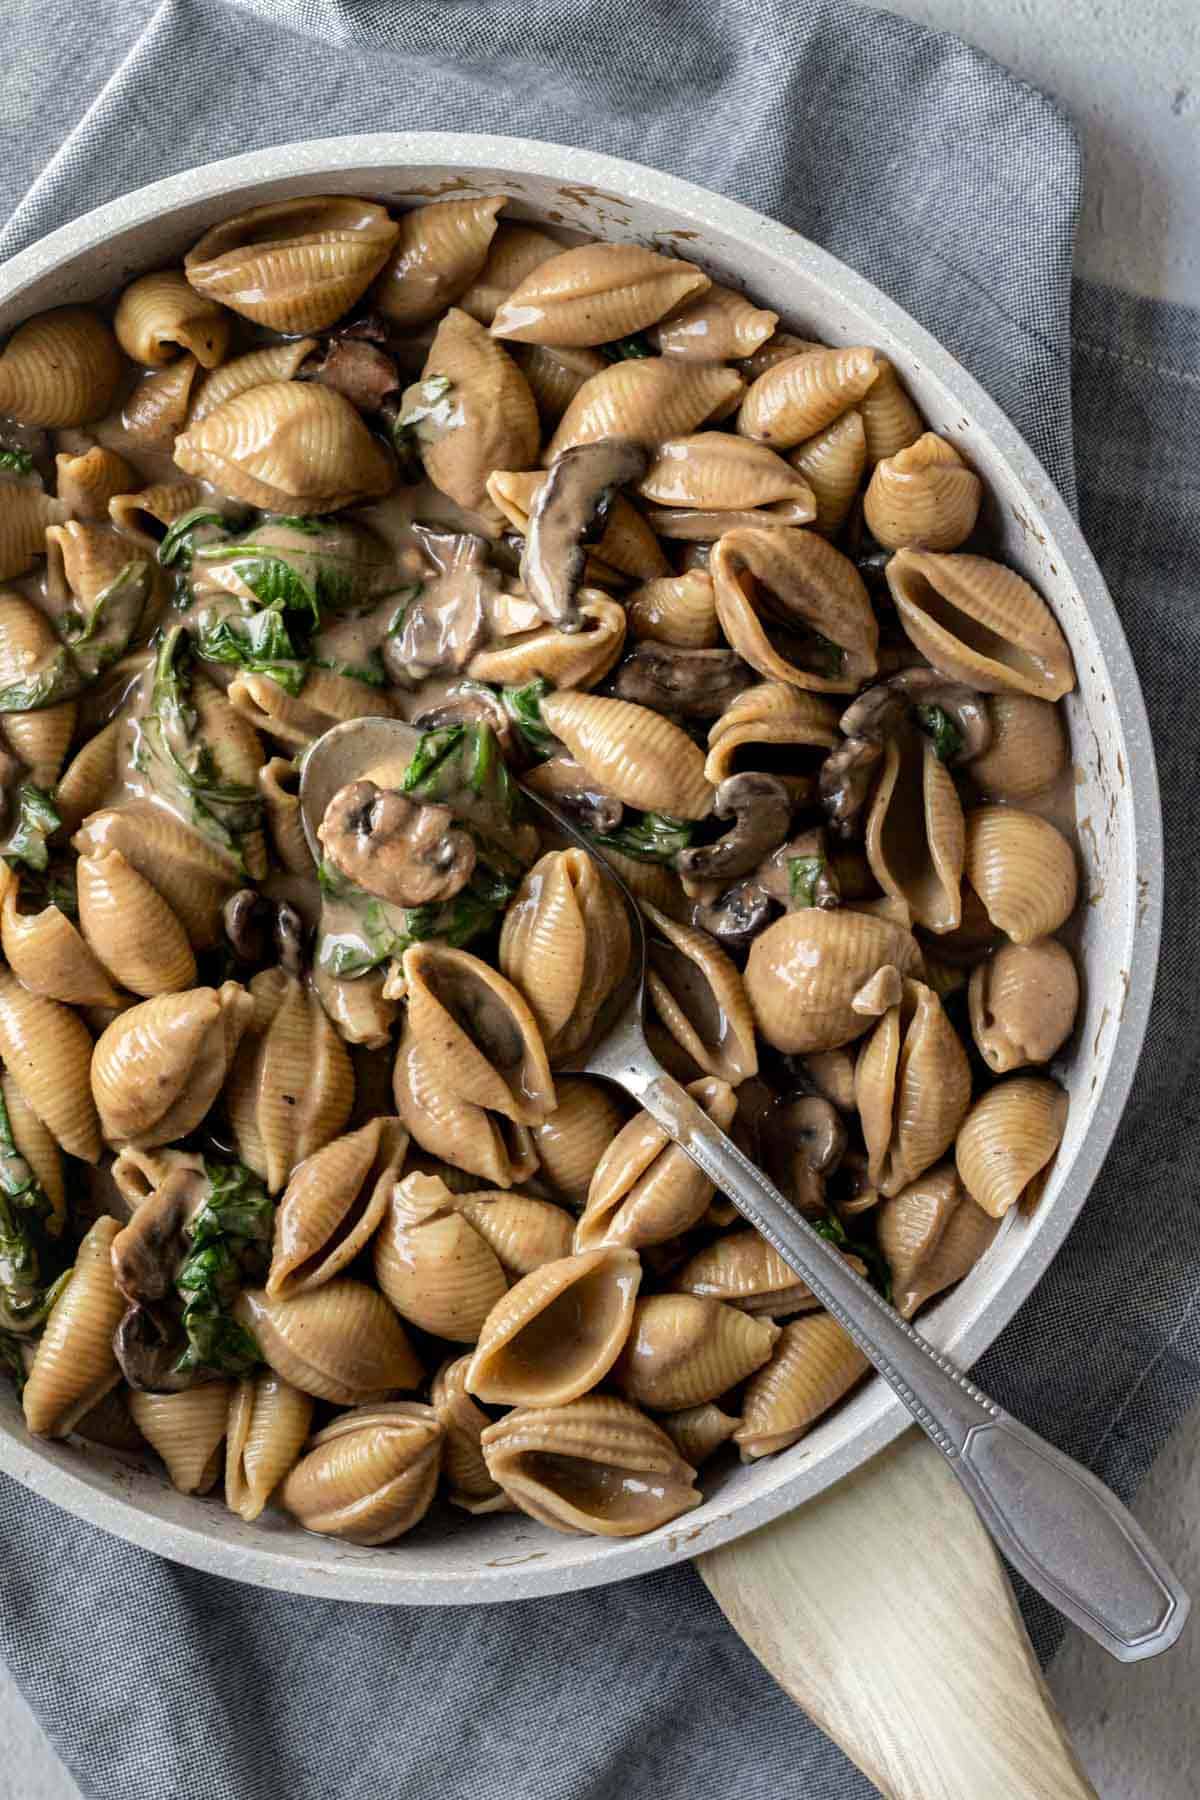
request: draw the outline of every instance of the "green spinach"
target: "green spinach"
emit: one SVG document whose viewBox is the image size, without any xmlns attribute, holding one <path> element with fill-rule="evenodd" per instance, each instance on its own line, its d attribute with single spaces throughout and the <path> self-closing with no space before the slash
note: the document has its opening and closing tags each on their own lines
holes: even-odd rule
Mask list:
<svg viewBox="0 0 1200 1800">
<path fill-rule="evenodd" d="M 176 1277 L 176 1288 L 183 1302 L 181 1322 L 188 1342 L 175 1367 L 181 1371 L 202 1369 L 233 1376 L 243 1376 L 261 1363 L 262 1357 L 252 1334 L 231 1317 L 230 1308 L 243 1285 L 264 1276 L 269 1262 L 274 1206 L 258 1178 L 245 1165 L 205 1163 L 210 1193 L 186 1228 L 190 1249 Z"/>
<path fill-rule="evenodd" d="M 591 833 L 592 839 L 602 849 L 612 849 L 636 861 L 662 863 L 669 863 L 676 854 L 691 844 L 695 831 L 694 823 L 655 813 L 649 812 L 622 823 L 614 832 L 605 834 Z"/>
<path fill-rule="evenodd" d="M 224 519 L 222 513 L 200 504 L 182 514 L 169 525 L 157 551 L 158 562 L 164 567 L 176 566 L 184 570 L 191 568 L 195 547 L 193 539 L 197 529 L 209 526 L 224 528 Z"/>
<path fill-rule="evenodd" d="M 38 873 L 47 870 L 49 856 L 47 839 L 62 824 L 51 795 L 29 783 L 22 783 L 17 790 L 18 815 L 16 823 L 3 850 L 4 857 L 9 863 L 20 862 Z"/>
<path fill-rule="evenodd" d="M 810 908 L 816 906 L 816 887 L 826 867 L 825 859 L 819 855 L 788 857 L 787 864 L 789 897 L 796 908 Z"/>
<path fill-rule="evenodd" d="M 114 579 L 94 599 L 89 608 L 69 610 L 59 621 L 59 634 L 64 641 L 41 667 L 0 690 L 0 713 L 39 710 L 77 696 L 125 652 L 144 609 L 150 586 L 150 565 L 143 560 L 126 564 Z"/>
<path fill-rule="evenodd" d="M 29 476 L 33 471 L 33 457 L 29 451 L 15 447 L 0 446 L 0 470 L 10 471 L 21 476 Z"/>
<path fill-rule="evenodd" d="M 918 705 L 915 710 L 919 727 L 932 739 L 935 753 L 943 763 L 953 762 L 961 753 L 963 746 L 963 735 L 947 711 L 939 705 Z"/>
</svg>

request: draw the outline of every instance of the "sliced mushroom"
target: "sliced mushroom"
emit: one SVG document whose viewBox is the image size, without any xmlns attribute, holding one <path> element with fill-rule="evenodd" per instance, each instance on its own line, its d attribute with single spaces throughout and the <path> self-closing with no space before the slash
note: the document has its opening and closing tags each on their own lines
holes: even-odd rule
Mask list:
<svg viewBox="0 0 1200 1800">
<path fill-rule="evenodd" d="M 647 447 L 629 438 L 611 437 L 566 449 L 553 458 L 548 475 L 531 508 L 520 569 L 527 593 L 547 621 L 568 632 L 580 630 L 583 620 L 575 598 L 582 581 L 586 560 L 585 543 L 604 520 L 616 489 L 643 478 L 650 460 Z"/>
<path fill-rule="evenodd" d="M 267 935 L 272 917 L 271 905 L 252 887 L 237 890 L 225 903 L 223 913 L 225 936 L 234 955 L 239 961 L 252 965 L 260 965 L 266 960 L 268 943 Z"/>
<path fill-rule="evenodd" d="M 611 690 L 617 697 L 678 718 L 715 719 L 740 693 L 755 683 L 754 673 L 735 652 L 727 649 L 685 649 L 645 639 L 623 660 L 612 681 Z"/>
<path fill-rule="evenodd" d="M 836 1108 L 825 1098 L 815 1095 L 804 1095 L 779 1105 L 767 1118 L 762 1133 L 769 1174 L 807 1217 L 825 1212 L 825 1179 L 837 1169 L 847 1144 L 846 1128 Z"/>
<path fill-rule="evenodd" d="M 861 819 L 869 798 L 883 754 L 882 744 L 864 737 L 850 737 L 827 756 L 822 764 L 818 780 L 819 797 L 832 829 L 843 837 L 853 836 L 861 828 Z"/>
<path fill-rule="evenodd" d="M 791 816 L 791 799 L 785 784 L 772 774 L 745 772 L 728 776 L 717 788 L 712 817 L 721 820 L 734 820 L 731 829 L 715 842 L 682 850 L 675 856 L 675 867 L 680 874 L 696 880 L 725 880 L 746 874 L 755 869 L 786 838 Z"/>
<path fill-rule="evenodd" d="M 725 949 L 733 951 L 747 948 L 757 934 L 769 924 L 776 914 L 776 906 L 768 894 L 751 880 L 730 888 L 709 903 L 697 904 L 692 911 L 692 924 L 710 933 Z"/>
<path fill-rule="evenodd" d="M 135 1390 L 154 1393 L 179 1392 L 195 1384 L 197 1377 L 193 1370 L 180 1371 L 176 1366 L 186 1345 L 186 1337 L 176 1317 L 164 1308 L 131 1303 L 113 1334 L 113 1350 L 127 1382 Z"/>
<path fill-rule="evenodd" d="M 185 1228 L 207 1197 L 208 1182 L 200 1170 L 181 1168 L 170 1171 L 114 1238 L 111 1253 L 115 1284 L 132 1304 L 163 1301 L 172 1292 L 177 1270 L 186 1252 Z"/>
<path fill-rule="evenodd" d="M 448 687 L 440 704 L 414 716 L 412 722 L 419 731 L 429 731 L 460 723 L 489 725 L 502 745 L 507 746 L 511 738 L 511 721 L 496 692 L 480 683 L 465 681 Z"/>
<path fill-rule="evenodd" d="M 341 394 L 362 412 L 375 413 L 405 385 L 393 358 L 377 343 L 347 333 L 334 336 L 329 340 L 322 356 L 305 367 L 304 376 Z"/>
<path fill-rule="evenodd" d="M 317 833 L 328 858 L 343 875 L 367 892 L 406 908 L 448 901 L 464 887 L 475 867 L 476 851 L 469 833 L 453 824 L 454 815 L 447 806 L 421 804 L 394 790 L 382 789 L 365 779 L 340 788 L 327 807 Z"/>
<path fill-rule="evenodd" d="M 864 690 L 841 715 L 840 728 L 848 739 L 864 738 L 875 744 L 881 744 L 899 728 L 907 716 L 908 704 L 906 697 L 894 689 L 889 682 L 874 685 Z"/>
</svg>

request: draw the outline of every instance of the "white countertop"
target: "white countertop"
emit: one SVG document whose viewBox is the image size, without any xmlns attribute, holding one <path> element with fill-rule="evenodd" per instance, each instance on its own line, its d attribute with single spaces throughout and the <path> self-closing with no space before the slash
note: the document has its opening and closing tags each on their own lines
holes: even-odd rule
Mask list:
<svg viewBox="0 0 1200 1800">
<path fill-rule="evenodd" d="M 1076 260 L 1079 272 L 1130 292 L 1200 306 L 1200 7 L 1195 0 L 892 0 L 891 10 L 935 28 L 955 31 L 1060 101 L 1080 127 L 1087 155 L 1087 185 Z M 1050 1684 L 1087 1771 L 1103 1800 L 1194 1800 L 1200 1789 L 1200 1750 L 1196 1738 L 1196 1698 L 1200 1691 L 1200 1630 L 1194 1629 L 1167 1658 L 1124 1669 L 1072 1629 L 1050 1674 Z M 1136 1511 L 1194 1594 L 1200 1594 L 1200 1410 L 1198 1405 L 1176 1432 L 1143 1490 Z M 79 1791 L 48 1745 L 18 1693 L 0 1672 L 0 1800 L 80 1800 Z"/>
</svg>

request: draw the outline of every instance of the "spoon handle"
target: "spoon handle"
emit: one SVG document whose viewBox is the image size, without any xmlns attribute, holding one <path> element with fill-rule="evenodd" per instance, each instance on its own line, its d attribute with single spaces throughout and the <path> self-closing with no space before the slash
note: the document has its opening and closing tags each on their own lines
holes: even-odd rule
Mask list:
<svg viewBox="0 0 1200 1800">
<path fill-rule="evenodd" d="M 1004 1555 L 1037 1591 L 1123 1663 L 1148 1658 L 1172 1646 L 1183 1629 L 1191 1602 L 1182 1586 L 1129 1512 L 1094 1475 L 1005 1413 L 891 1308 L 799 1214 L 678 1083 L 647 1057 L 610 1070 L 802 1278 L 872 1362 L 952 1467 Z"/>
</svg>

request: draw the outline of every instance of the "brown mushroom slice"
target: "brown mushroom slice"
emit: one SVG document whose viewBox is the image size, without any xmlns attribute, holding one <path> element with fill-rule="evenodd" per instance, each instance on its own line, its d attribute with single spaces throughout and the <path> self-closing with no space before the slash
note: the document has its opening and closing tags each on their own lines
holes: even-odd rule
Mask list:
<svg viewBox="0 0 1200 1800">
<path fill-rule="evenodd" d="M 602 520 L 594 522 L 599 534 L 585 546 L 583 577 L 590 586 L 605 588 L 621 587 L 627 580 L 646 581 L 667 576 L 670 565 L 647 519 L 622 493 L 613 492 Z M 488 477 L 487 491 L 490 498 L 522 539 L 528 534 L 530 518 L 550 477 L 542 470 L 519 471 L 495 470 Z"/>
<path fill-rule="evenodd" d="M 414 1172 L 393 1185 L 386 1212 L 372 1247 L 373 1270 L 380 1288 L 403 1319 L 427 1332 L 452 1342 L 474 1344 L 497 1301 L 506 1293 L 508 1282 L 495 1252 L 460 1209 L 454 1196 L 439 1178 Z"/>
<path fill-rule="evenodd" d="M 667 1412 L 711 1400 L 733 1388 L 768 1361 L 781 1329 L 767 1318 L 757 1318 L 715 1300 L 684 1293 L 664 1293 L 640 1299 L 635 1306 L 633 1322 L 626 1344 L 613 1370 L 613 1381 L 627 1398 L 643 1406 Z"/>
<path fill-rule="evenodd" d="M 281 966 L 256 974 L 249 984 L 254 1016 L 230 1069 L 224 1100 L 241 1159 L 263 1178 L 272 1194 L 282 1191 L 296 1166 L 341 1134 L 351 1113 L 355 1090 L 354 1071 L 347 1051 L 311 985 Z"/>
<path fill-rule="evenodd" d="M 22 1393 L 22 1405 L 28 1430 L 40 1436 L 62 1437 L 120 1381 L 121 1373 L 113 1347 L 113 1335 L 127 1305 L 114 1280 L 110 1248 L 120 1229 L 118 1221 L 103 1215 L 94 1223 L 79 1245 L 71 1278 L 59 1294 L 47 1319 Z"/>
<path fill-rule="evenodd" d="M 986 701 L 991 727 L 991 740 L 984 753 L 973 759 L 969 771 L 971 782 L 985 799 L 1022 804 L 1053 785 L 1066 769 L 1069 759 L 1069 744 L 1060 709 L 1055 703 L 1022 694 L 994 694 Z"/>
<path fill-rule="evenodd" d="M 866 435 L 862 415 L 857 409 L 851 408 L 791 451 L 787 459 L 805 478 L 813 493 L 816 509 L 814 528 L 826 536 L 834 536 L 846 521 L 860 485 L 867 461 Z"/>
<path fill-rule="evenodd" d="M 433 1156 L 503 1189 L 528 1178 L 538 1167 L 538 1159 L 529 1128 L 462 1098 L 449 1084 L 450 1073 L 427 1054 L 412 1030 L 407 1028 L 401 1038 L 393 1073 L 393 1094 L 398 1114 L 416 1143 Z"/>
<path fill-rule="evenodd" d="M 952 1143 L 970 1104 L 971 1078 L 967 1055 L 936 994 L 922 983 L 906 978 L 902 1000 L 881 1018 L 859 1054 L 855 1076 L 855 1093 L 868 1154 L 870 1178 L 886 1197 L 895 1194 L 934 1163 Z"/>
<path fill-rule="evenodd" d="M 841 1326 L 828 1313 L 818 1312 L 798 1319 L 783 1327 L 769 1362 L 750 1379 L 743 1398 L 742 1418 L 734 1437 L 745 1463 L 794 1445 L 831 1408 L 855 1386 L 869 1368 L 868 1361 Z"/>
<path fill-rule="evenodd" d="M 1042 816 L 1007 805 L 985 805 L 967 811 L 964 875 L 979 898 L 993 926 L 1003 931 L 1014 943 L 1024 945 L 1056 932 L 1073 913 L 1079 888 L 1075 850 L 1064 834 Z"/>
<path fill-rule="evenodd" d="M 929 1170 L 882 1204 L 877 1214 L 877 1243 L 891 1270 L 894 1305 L 903 1318 L 911 1318 L 926 1301 L 957 1282 L 975 1265 L 995 1236 L 999 1223 L 967 1196 L 951 1161 Z"/>
<path fill-rule="evenodd" d="M 637 1252 L 621 1247 L 608 1246 L 548 1263 L 519 1281 L 498 1301 L 484 1324 L 466 1379 L 469 1391 L 487 1404 L 546 1407 L 562 1405 L 587 1393 L 609 1373 L 628 1336 L 642 1271 Z"/>
<path fill-rule="evenodd" d="M 753 1016 L 738 969 L 704 931 L 672 920 L 647 901 L 641 907 L 652 929 L 648 939 L 646 985 L 650 1004 L 666 1028 L 702 1071 L 734 1086 L 758 1072 Z"/>
<path fill-rule="evenodd" d="M 554 1107 L 554 1090 L 546 1053 L 534 1014 L 517 989 L 497 971 L 469 953 L 434 942 L 412 946 L 403 955 L 402 966 L 408 989 L 408 1026 L 431 1062 L 445 1066 L 448 1084 L 463 1099 L 525 1125 L 541 1121 Z"/>
<path fill-rule="evenodd" d="M 610 684 L 611 693 L 621 699 L 676 719 L 714 719 L 755 679 L 748 665 L 734 652 L 727 649 L 689 649 L 648 641 L 636 645 L 620 664 Z"/>
<path fill-rule="evenodd" d="M 744 511 L 786 500 L 801 503 L 808 519 L 815 517 L 815 500 L 808 482 L 784 459 L 765 446 L 726 432 L 706 431 L 661 441 L 642 470 L 626 479 L 635 480 L 641 497 L 661 507 Z"/>
<path fill-rule="evenodd" d="M 541 459 L 548 466 L 566 448 L 616 436 L 632 438 L 650 448 L 664 440 L 690 433 L 706 422 L 723 417 L 744 391 L 743 379 L 733 370 L 717 365 L 689 365 L 665 358 L 626 359 L 608 366 L 584 382 L 567 407 Z"/>
<path fill-rule="evenodd" d="M 709 730 L 705 775 L 715 786 L 739 772 L 769 772 L 784 782 L 796 803 L 812 799 L 818 767 L 838 739 L 837 716 L 829 702 L 784 682 L 765 682 L 749 688 L 733 699 Z"/>
<path fill-rule="evenodd" d="M 484 268 L 497 237 L 497 219 L 507 200 L 504 195 L 434 202 L 403 213 L 397 224 L 395 241 L 372 294 L 373 303 L 395 327 L 408 331 L 435 320 L 451 303 L 456 303 Z"/>
<path fill-rule="evenodd" d="M 423 804 L 402 793 L 378 787 L 372 780 L 358 780 L 341 787 L 329 802 L 316 831 L 327 859 L 351 882 L 368 893 L 405 908 L 447 902 L 465 886 L 475 868 L 476 850 L 469 833 L 455 825 L 450 807 Z"/>
<path fill-rule="evenodd" d="M 699 748 L 678 725 L 650 710 L 622 700 L 571 692 L 546 694 L 541 709 L 543 722 L 590 776 L 625 805 L 678 818 L 699 820 L 710 812 L 714 793 L 704 776 L 704 758 Z"/>
<path fill-rule="evenodd" d="M 1079 998 L 1079 980 L 1073 958 L 1064 945 L 1049 937 L 1026 944 L 1005 944 L 971 973 L 968 999 L 972 1033 L 978 1049 L 993 1073 L 1004 1074 L 1031 1064 L 1049 1062 L 1073 1031 Z"/>
<path fill-rule="evenodd" d="M 774 1182 L 806 1217 L 819 1218 L 827 1211 L 826 1178 L 837 1170 L 846 1147 L 847 1131 L 836 1108 L 827 1100 L 817 1095 L 804 1095 L 772 1106 L 759 1126 L 763 1161 Z"/>
<path fill-rule="evenodd" d="M 116 1147 L 127 1143 L 150 1149 L 185 1137 L 204 1119 L 222 1089 L 237 1047 L 254 1011 L 253 1001 L 237 983 L 225 982 L 220 989 L 196 988 L 184 993 L 159 995 L 122 1013 L 109 1024 L 96 1042 L 91 1065 L 91 1086 L 105 1139 Z"/>
<path fill-rule="evenodd" d="M 421 1521 L 435 1497 L 445 1435 L 433 1408 L 413 1401 L 363 1405 L 334 1419 L 313 1438 L 307 1453 L 289 1474 L 280 1492 L 281 1505 L 308 1531 L 367 1546 L 391 1543 Z"/>
<path fill-rule="evenodd" d="M 630 931 L 624 903 L 588 853 L 573 848 L 546 854 L 529 870 L 506 912 L 500 938 L 498 958 L 501 971 L 527 997 L 552 1064 L 566 1060 L 588 1041 L 601 1009 L 627 967 L 630 951 Z"/>
<path fill-rule="evenodd" d="M 512 1504 L 487 1469 L 481 1443 L 482 1435 L 492 1421 L 465 1390 L 470 1356 L 461 1356 L 445 1362 L 436 1373 L 430 1391 L 430 1403 L 444 1431 L 443 1466 L 450 1503 L 473 1515 L 512 1509 Z"/>
<path fill-rule="evenodd" d="M 608 1242 L 634 1248 L 668 1242 L 701 1221 L 714 1196 L 714 1184 L 648 1113 L 640 1112 L 614 1136 L 595 1164 L 584 1212 L 576 1227 L 575 1246 L 580 1253 Z M 731 1086 L 710 1076 L 690 1083 L 688 1091 L 720 1128 L 727 1131 L 733 1120 L 737 1103 Z"/>
<path fill-rule="evenodd" d="M 577 1211 L 585 1206 L 592 1177 L 601 1158 L 625 1124 L 626 1114 L 609 1083 L 568 1076 L 556 1080 L 557 1104 L 553 1112 L 531 1130 L 540 1163 L 539 1175 L 555 1196 Z"/>
<path fill-rule="evenodd" d="M 252 1334 L 266 1362 L 277 1374 L 303 1392 L 340 1406 L 352 1406 L 418 1387 L 424 1379 L 422 1368 L 393 1309 L 379 1292 L 359 1281 L 341 1275 L 318 1288 L 284 1297 L 271 1296 L 261 1289 L 244 1289 L 232 1309 L 239 1323 Z"/>
<path fill-rule="evenodd" d="M 901 549 L 887 564 L 887 580 L 903 627 L 911 642 L 939 671 L 984 693 L 1020 692 L 1053 702 L 1074 688 L 1075 678 L 1070 649 L 1046 602 L 1028 582 L 1003 564 L 979 556 Z"/>
<path fill-rule="evenodd" d="M 817 1309 L 818 1303 L 811 1290 L 754 1228 L 748 1227 L 724 1234 L 691 1255 L 671 1279 L 671 1287 L 678 1292 L 725 1303 L 747 1313 L 777 1319 Z"/>
<path fill-rule="evenodd" d="M 917 923 L 936 934 L 955 930 L 961 922 L 960 888 L 965 851 L 965 829 L 962 808 L 954 782 L 930 739 L 915 731 L 905 729 L 886 741 L 877 788 L 866 819 L 865 849 L 872 872 L 885 892 L 906 903 Z"/>
<path fill-rule="evenodd" d="M 489 1473 L 522 1512 L 563 1533 L 621 1537 L 637 1535 L 666 1524 L 702 1502 L 693 1467 L 682 1459 L 668 1436 L 639 1409 L 613 1396 L 589 1395 L 566 1405 L 519 1407 L 483 1432 L 482 1445 Z"/>
<path fill-rule="evenodd" d="M 741 292 L 714 282 L 701 294 L 652 329 L 651 338 L 661 355 L 697 362 L 724 362 L 752 356 L 770 339 L 778 324 L 778 314 L 758 307 Z"/>
<path fill-rule="evenodd" d="M 258 205 L 209 229 L 185 256 L 184 269 L 188 282 L 198 292 L 261 325 L 290 334 L 330 327 L 362 295 L 390 252 L 400 229 L 380 205 L 348 196 L 306 196 Z"/>
<path fill-rule="evenodd" d="M 646 472 L 648 457 L 643 445 L 630 438 L 611 437 L 571 447 L 555 457 L 531 504 L 520 567 L 524 588 L 545 620 L 565 630 L 579 629 L 578 591 L 583 580 L 586 558 L 584 545 L 598 518 L 605 514 L 617 489 L 639 480 Z"/>
<path fill-rule="evenodd" d="M 920 950 L 911 932 L 890 921 L 844 907 L 833 911 L 809 908 L 783 916 L 758 936 L 752 945 L 743 983 L 759 1030 L 771 1046 L 792 1055 L 837 1048 L 864 1034 L 878 1014 L 857 1009 L 854 1001 L 879 970 L 892 969 L 902 976 L 920 966 Z"/>
<path fill-rule="evenodd" d="M 497 309 L 491 328 L 495 337 L 531 343 L 583 347 L 608 343 L 648 328 L 710 288 L 709 278 L 693 264 L 664 256 L 636 244 L 594 242 L 563 250 L 534 267 Z"/>
<path fill-rule="evenodd" d="M 211 1195 L 211 1184 L 201 1162 L 199 1169 L 185 1164 L 168 1165 L 154 1189 L 137 1208 L 112 1243 L 111 1252 L 114 1281 L 130 1303 L 158 1302 L 174 1294 L 174 1280 L 188 1248 L 187 1228 Z"/>
<path fill-rule="evenodd" d="M 397 1119 L 376 1116 L 358 1130 L 337 1138 L 301 1161 L 292 1172 L 275 1213 L 273 1254 L 265 1286 L 268 1295 L 285 1295 L 316 1288 L 339 1273 L 365 1248 L 383 1219 L 409 1141 Z"/>
<path fill-rule="evenodd" d="M 714 547 L 710 563 L 719 622 L 731 646 L 765 678 L 820 692 L 853 692 L 874 674 L 877 664 L 878 628 L 865 586 L 851 561 L 815 532 L 782 528 L 737 530 L 724 535 Z"/>
<path fill-rule="evenodd" d="M 956 550 L 970 535 L 976 522 L 983 491 L 982 482 L 948 441 L 928 431 L 909 446 L 877 463 L 863 498 L 863 513 L 867 526 L 880 544 L 892 551 L 906 546 L 940 552 Z"/>
<path fill-rule="evenodd" d="M 313 1399 L 268 1370 L 239 1381 L 230 1400 L 227 1428 L 225 1495 L 228 1508 L 249 1523 L 259 1517 L 284 1477 L 295 1464 L 309 1434 L 314 1407 Z"/>
<path fill-rule="evenodd" d="M 792 811 L 791 795 L 782 781 L 769 774 L 746 772 L 726 777 L 717 788 L 713 816 L 720 820 L 732 820 L 731 828 L 712 844 L 685 849 L 676 855 L 675 865 L 680 874 L 695 880 L 730 880 L 750 873 L 783 842 L 787 835 Z"/>
<path fill-rule="evenodd" d="M 1045 1077 L 1016 1075 L 999 1082 L 976 1101 L 962 1125 L 954 1148 L 957 1171 L 971 1198 L 994 1218 L 1000 1218 L 1018 1202 L 1030 1202 L 1040 1193 L 1048 1166 L 1056 1152 L 1066 1126 L 1069 1102 L 1066 1092 Z"/>
<path fill-rule="evenodd" d="M 876 351 L 861 346 L 832 349 L 808 349 L 774 364 L 758 375 L 744 397 L 737 421 L 738 433 L 784 451 L 812 437 L 850 408 L 858 405 L 876 380 L 882 360 Z"/>
</svg>

